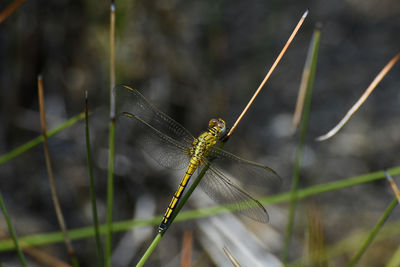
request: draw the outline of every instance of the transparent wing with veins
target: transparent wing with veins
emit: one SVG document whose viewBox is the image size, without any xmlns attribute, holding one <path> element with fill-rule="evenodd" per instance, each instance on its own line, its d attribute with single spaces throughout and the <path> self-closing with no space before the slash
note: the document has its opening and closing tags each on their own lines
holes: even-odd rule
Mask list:
<svg viewBox="0 0 400 267">
<path fill-rule="evenodd" d="M 122 114 L 119 119 L 122 123 L 135 124 L 136 128 L 141 129 L 143 133 L 132 138 L 138 138 L 139 144 L 153 159 L 165 167 L 175 169 L 181 169 L 187 167 L 188 161 L 188 150 L 192 145 L 192 143 L 195 139 L 184 127 L 154 106 L 141 94 L 136 90 L 127 86 L 120 85 L 115 87 L 114 92 L 116 97 L 117 109 L 117 114 Z"/>
<path fill-rule="evenodd" d="M 271 168 L 265 165 L 245 159 L 239 157 L 231 153 L 217 147 L 214 147 L 210 152 L 208 158 L 212 160 L 212 164 L 219 167 L 223 169 L 229 169 L 231 173 L 233 173 L 235 178 L 243 185 L 250 185 L 259 187 L 267 189 L 275 189 L 281 185 L 282 181 L 281 177 Z"/>
<path fill-rule="evenodd" d="M 209 168 L 202 179 L 200 185 L 205 193 L 212 199 L 217 202 L 223 204 L 229 204 L 233 206 L 235 211 L 256 221 L 263 223 L 268 223 L 269 219 L 269 215 L 263 205 L 238 185 L 224 175 L 219 169 L 210 164 Z"/>
</svg>

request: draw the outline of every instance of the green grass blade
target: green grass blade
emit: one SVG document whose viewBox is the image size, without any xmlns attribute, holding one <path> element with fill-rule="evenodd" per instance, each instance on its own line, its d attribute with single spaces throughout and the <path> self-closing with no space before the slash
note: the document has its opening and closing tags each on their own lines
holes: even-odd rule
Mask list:
<svg viewBox="0 0 400 267">
<path fill-rule="evenodd" d="M 345 188 L 363 184 L 385 178 L 385 173 L 382 171 L 375 172 L 349 178 L 333 182 L 318 185 L 303 189 L 298 190 L 297 195 L 298 200 L 312 196 Z M 36 246 L 54 243 L 63 241 L 62 234 L 58 232 L 37 234 L 19 238 L 22 247 L 29 246 Z M 180 212 L 176 219 L 177 222 L 206 217 L 216 215 L 225 212 L 229 212 L 226 206 L 214 206 L 207 208 Z M 146 219 L 121 221 L 113 223 L 112 228 L 113 232 L 125 231 L 137 227 L 142 227 L 152 225 L 158 225 L 163 217 L 161 216 L 157 216 L 152 218 Z M 70 238 L 73 240 L 88 238 L 93 237 L 95 234 L 94 228 L 92 226 L 69 230 Z M 285 193 L 260 199 L 260 202 L 265 205 L 275 204 L 289 201 L 290 199 L 291 192 L 287 192 Z M 9 239 L 0 240 L 0 251 L 7 251 L 15 249 L 13 242 Z M 388 170 L 389 175 L 396 175 L 400 174 L 400 166 L 397 166 Z M 107 224 L 100 226 L 100 233 L 104 235 L 106 231 Z M 233 212 L 234 208 L 230 208 Z"/>
<path fill-rule="evenodd" d="M 1 156 L 0 157 L 0 165 L 1 165 L 18 156 L 31 149 L 37 145 L 43 142 L 43 135 L 41 135 L 24 144 L 5 154 Z M 63 130 L 73 125 L 79 121 L 84 118 L 84 113 L 80 113 L 79 115 L 73 117 L 67 121 L 53 129 L 47 132 L 47 137 L 49 138 L 53 136 Z"/>
<path fill-rule="evenodd" d="M 105 254 L 106 266 L 111 266 L 111 260 L 112 238 L 113 227 L 112 216 L 113 210 L 114 188 L 114 166 L 115 144 L 115 120 L 110 121 L 109 136 L 109 154 L 108 159 L 109 157 L 108 171 L 107 194 L 107 229 L 105 249 Z"/>
<path fill-rule="evenodd" d="M 141 259 L 136 266 L 136 267 L 140 267 L 144 265 L 147 260 L 157 246 L 161 239 L 163 235 L 162 233 L 158 233 L 157 235 L 146 251 L 144 255 L 143 255 Z"/>
<path fill-rule="evenodd" d="M 297 196 L 298 186 L 300 174 L 300 169 L 302 158 L 309 117 L 311 102 L 313 85 L 314 81 L 317 62 L 317 58 L 320 38 L 320 30 L 318 27 L 314 32 L 310 45 L 304 72 L 310 74 L 305 77 L 307 86 L 303 113 L 302 116 L 300 133 L 295 163 L 294 174 L 292 182 L 290 204 L 289 212 L 288 221 L 285 234 L 284 243 L 284 247 L 282 257 L 283 263 L 286 263 L 288 259 L 289 253 L 290 242 L 292 234 L 293 229 L 295 212 L 297 200 Z"/>
<path fill-rule="evenodd" d="M 348 265 L 349 266 L 354 266 L 359 260 L 373 240 L 380 230 L 388 217 L 391 213 L 394 208 L 397 204 L 397 198 L 394 198 L 390 205 L 388 207 L 385 211 L 381 218 L 378 221 L 376 225 L 372 230 L 364 242 L 359 250 L 351 260 Z"/>
<path fill-rule="evenodd" d="M 96 246 L 97 250 L 98 262 L 100 266 L 104 266 L 104 257 L 100 238 L 100 234 L 98 218 L 96 200 L 95 186 L 93 174 L 93 168 L 91 152 L 90 139 L 89 125 L 88 106 L 88 102 L 87 93 L 86 91 L 85 102 L 85 136 L 86 142 L 87 158 L 89 177 L 89 181 L 90 195 L 92 206 L 93 221 L 95 232 Z"/>
<path fill-rule="evenodd" d="M 20 260 L 22 265 L 25 267 L 27 266 L 26 260 L 23 253 L 20 245 L 19 244 L 18 238 L 15 230 L 12 223 L 5 206 L 5 204 L 3 200 L 2 194 L 0 192 L 0 203 L 1 209 L 3 213 L 9 229 L 10 233 L 12 237 L 13 242 L 18 254 Z"/>
</svg>

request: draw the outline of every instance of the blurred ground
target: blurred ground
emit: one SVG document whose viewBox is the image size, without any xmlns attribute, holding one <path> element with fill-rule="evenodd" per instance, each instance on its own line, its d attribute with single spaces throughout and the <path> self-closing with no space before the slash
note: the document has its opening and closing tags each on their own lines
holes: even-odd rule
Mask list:
<svg viewBox="0 0 400 267">
<path fill-rule="evenodd" d="M 316 22 L 322 22 L 323 26 L 304 164 L 301 179 L 301 187 L 342 179 L 399 165 L 400 131 L 399 101 L 400 67 L 395 66 L 367 102 L 337 137 L 324 143 L 315 143 L 314 138 L 325 133 L 338 122 L 387 62 L 400 50 L 400 2 L 395 0 L 283 1 L 124 1 L 116 1 L 117 27 L 116 68 L 118 84 L 123 83 L 139 89 L 163 110 L 197 135 L 204 128 L 210 117 L 222 117 L 232 124 L 258 86 L 304 11 L 309 8 L 309 16 L 275 72 L 226 147 L 230 151 L 256 161 L 266 162 L 284 177 L 283 192 L 290 187 L 297 136 L 293 134 L 290 124 L 309 41 Z M 83 111 L 83 90 L 89 90 L 90 105 L 95 112 L 92 118 L 92 131 L 100 214 L 104 222 L 106 191 L 107 142 L 107 116 L 109 81 L 109 3 L 105 1 L 28 0 L 0 26 L 0 155 L 40 134 L 36 80 L 38 73 L 43 74 L 49 129 Z M 59 230 L 52 207 L 42 147 L 38 147 L 0 167 L 0 185 L 7 206 L 20 236 Z M 316 202 L 322 214 L 327 244 L 333 244 L 355 231 L 372 227 L 392 198 L 392 193 L 384 180 L 314 197 L 301 202 L 297 215 L 292 255 L 293 260 L 301 255 L 306 221 L 306 208 L 309 202 Z M 50 139 L 50 150 L 61 201 L 70 229 L 91 224 L 83 126 L 79 124 Z M 127 157 L 122 152 L 126 144 L 119 143 L 117 166 L 115 220 L 130 219 L 140 193 L 155 197 L 157 215 L 162 213 L 176 185 L 166 178 L 169 172 L 161 169 L 151 172 L 149 163 L 137 154 Z M 93 239 L 75 242 L 81 259 L 88 266 L 94 252 Z M 43 248 L 65 259 L 63 244 Z M 398 241 L 385 242 L 378 247 L 392 252 L 398 247 Z M 392 254 L 375 253 L 370 263 L 383 262 Z M 2 253 L 0 261 L 11 264 L 16 258 L 13 253 Z M 272 217 L 271 225 L 283 232 L 282 223 Z M 347 261 L 351 254 L 335 260 L 338 265 Z M 5 222 L 1 220 L 2 235 L 8 234 Z M 12 2 L 8 0 L 0 4 L 1 10 Z M 398 210 L 389 220 L 399 220 Z M 287 206 L 280 205 L 284 213 Z"/>
</svg>

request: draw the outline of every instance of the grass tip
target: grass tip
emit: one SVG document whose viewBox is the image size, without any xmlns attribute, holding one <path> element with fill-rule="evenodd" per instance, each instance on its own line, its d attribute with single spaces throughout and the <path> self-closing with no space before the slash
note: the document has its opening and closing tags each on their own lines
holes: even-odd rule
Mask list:
<svg viewBox="0 0 400 267">
<path fill-rule="evenodd" d="M 123 115 L 127 117 L 132 117 L 130 118 L 136 117 L 132 114 L 127 112 L 122 112 Z"/>
<path fill-rule="evenodd" d="M 315 141 L 321 142 L 327 140 L 329 137 L 326 135 L 321 135 L 323 136 L 318 136 L 320 137 L 315 138 Z"/>
<path fill-rule="evenodd" d="M 115 12 L 115 4 L 114 0 L 112 0 L 111 3 L 110 8 L 111 12 Z"/>
</svg>

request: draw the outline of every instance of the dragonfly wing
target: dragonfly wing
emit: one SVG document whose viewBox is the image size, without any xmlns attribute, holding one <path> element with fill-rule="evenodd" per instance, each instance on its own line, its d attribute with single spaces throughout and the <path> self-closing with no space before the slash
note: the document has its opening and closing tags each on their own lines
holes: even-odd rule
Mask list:
<svg viewBox="0 0 400 267">
<path fill-rule="evenodd" d="M 130 113 L 138 117 L 162 133 L 183 144 L 190 144 L 195 138 L 180 124 L 161 111 L 153 105 L 138 91 L 130 87 L 123 85 L 119 85 L 114 88 L 114 92 L 116 99 L 117 115 L 126 112 Z"/>
<path fill-rule="evenodd" d="M 225 169 L 228 165 L 232 165 L 232 171 L 235 175 L 234 177 L 238 179 L 242 184 L 260 187 L 269 191 L 274 190 L 281 185 L 282 181 L 281 177 L 271 168 L 267 166 L 251 161 L 241 158 L 224 150 L 217 148 L 212 148 L 209 154 L 209 158 L 213 160 L 213 165 L 220 166 Z"/>
<path fill-rule="evenodd" d="M 228 204 L 233 205 L 236 211 L 240 214 L 248 217 L 259 222 L 268 223 L 269 219 L 268 213 L 261 203 L 255 199 L 245 191 L 239 186 L 234 183 L 229 179 L 218 169 L 211 165 L 205 174 L 200 184 L 204 192 L 211 198 L 217 202 L 223 204 Z"/>
<path fill-rule="evenodd" d="M 129 120 L 125 123 L 133 123 L 142 130 L 142 134 L 138 134 L 139 138 L 135 138 L 137 142 L 152 158 L 163 166 L 175 169 L 181 169 L 187 166 L 188 162 L 187 151 L 195 138 L 180 124 L 158 109 L 153 105 L 141 94 L 136 90 L 127 86 L 119 85 L 114 88 L 114 93 L 116 97 L 117 115 L 126 115 L 117 117 L 124 121 Z"/>
<path fill-rule="evenodd" d="M 139 117 L 134 115 L 130 113 L 124 112 L 122 120 L 130 120 L 126 122 L 132 122 L 136 123 L 137 128 L 141 129 L 143 134 L 140 137 L 137 143 L 142 147 L 145 152 L 157 162 L 163 166 L 168 168 L 177 169 L 181 169 L 186 168 L 189 162 L 188 151 L 187 153 L 188 148 L 181 143 L 161 132 L 145 121 Z"/>
</svg>

